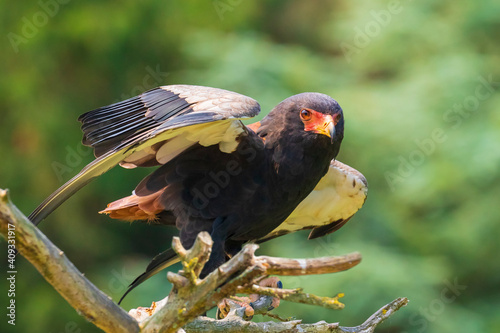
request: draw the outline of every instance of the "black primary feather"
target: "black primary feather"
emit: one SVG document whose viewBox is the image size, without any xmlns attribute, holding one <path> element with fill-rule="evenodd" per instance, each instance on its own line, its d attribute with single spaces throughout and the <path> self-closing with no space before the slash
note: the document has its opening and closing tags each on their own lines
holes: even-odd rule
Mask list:
<svg viewBox="0 0 500 333">
<path fill-rule="evenodd" d="M 146 142 L 163 132 L 192 125 L 207 123 L 227 119 L 233 119 L 252 117 L 259 113 L 260 107 L 256 101 L 246 96 L 221 89 L 200 86 L 178 85 L 155 88 L 135 97 L 85 113 L 79 117 L 84 134 L 83 143 L 94 148 L 94 153 L 97 158 L 47 198 L 30 214 L 29 219 L 36 225 L 40 222 L 72 195 L 91 181 L 118 164 L 133 152 L 133 147 Z"/>
<path fill-rule="evenodd" d="M 179 261 L 177 254 L 171 247 L 169 249 L 155 256 L 152 260 L 148 265 L 144 273 L 138 276 L 128 287 L 126 291 L 119 301 L 118 304 L 122 302 L 126 295 L 136 287 L 160 271 L 174 264 Z"/>
</svg>

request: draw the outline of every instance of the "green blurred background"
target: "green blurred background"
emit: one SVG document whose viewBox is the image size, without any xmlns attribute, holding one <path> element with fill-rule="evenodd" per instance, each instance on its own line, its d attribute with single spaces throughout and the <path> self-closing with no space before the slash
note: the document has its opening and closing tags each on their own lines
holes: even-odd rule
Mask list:
<svg viewBox="0 0 500 333">
<path fill-rule="evenodd" d="M 274 313 L 302 318 L 306 322 L 325 320 L 348 326 L 358 325 L 379 308 L 399 296 L 409 297 L 411 303 L 378 328 L 378 332 L 500 332 L 500 241 L 500 147 L 500 85 L 499 30 L 500 2 L 496 1 L 273 1 L 70 1 L 45 0 L 0 2 L 3 43 L 1 54 L 0 187 L 10 189 L 13 201 L 26 214 L 93 159 L 90 149 L 80 145 L 79 114 L 135 95 L 156 86 L 179 83 L 212 86 L 231 90 L 259 99 L 264 113 L 289 95 L 307 91 L 325 92 L 338 100 L 345 112 L 346 123 L 345 136 L 339 159 L 361 171 L 369 181 L 369 197 L 363 209 L 340 231 L 322 239 L 307 241 L 307 233 L 295 233 L 264 244 L 258 253 L 286 257 L 311 257 L 360 251 L 364 257 L 361 265 L 342 273 L 315 277 L 283 278 L 284 287 L 302 287 L 307 291 L 329 297 L 344 291 L 345 310 L 336 311 L 284 302 Z M 116 300 L 153 255 L 168 247 L 175 229 L 119 222 L 97 214 L 107 203 L 128 194 L 149 169 L 126 170 L 117 167 L 86 187 L 57 210 L 40 226 L 43 231 L 91 281 Z M 17 257 L 17 326 L 7 325 L 4 313 L 1 318 L 2 332 L 95 332 L 99 330 L 76 313 L 46 282 L 24 258 Z M 170 291 L 163 272 L 132 292 L 123 304 L 124 308 L 147 306 Z M 7 306 L 5 277 L 1 283 L 2 309 Z"/>
</svg>

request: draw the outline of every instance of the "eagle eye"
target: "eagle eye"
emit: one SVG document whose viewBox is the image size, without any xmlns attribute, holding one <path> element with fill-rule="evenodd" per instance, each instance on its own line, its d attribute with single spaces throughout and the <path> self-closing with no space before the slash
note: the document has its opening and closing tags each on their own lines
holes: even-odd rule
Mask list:
<svg viewBox="0 0 500 333">
<path fill-rule="evenodd" d="M 306 109 L 302 109 L 300 112 L 300 116 L 303 121 L 309 121 L 312 117 L 312 112 Z"/>
</svg>

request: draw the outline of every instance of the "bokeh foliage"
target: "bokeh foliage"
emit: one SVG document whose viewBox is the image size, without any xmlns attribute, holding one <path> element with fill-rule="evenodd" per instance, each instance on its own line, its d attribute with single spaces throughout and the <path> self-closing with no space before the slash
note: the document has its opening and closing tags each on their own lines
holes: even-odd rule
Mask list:
<svg viewBox="0 0 500 333">
<path fill-rule="evenodd" d="M 357 325 L 382 305 L 401 295 L 410 298 L 410 304 L 378 329 L 382 332 L 498 332 L 500 328 L 500 262 L 497 256 L 500 251 L 500 146 L 500 85 L 500 44 L 498 40 L 500 3 L 496 1 L 307 1 L 70 1 L 56 6 L 54 0 L 38 2 L 0 2 L 1 27 L 4 41 L 0 59 L 1 71 L 0 187 L 10 189 L 14 201 L 27 215 L 39 202 L 93 159 L 90 150 L 80 145 L 81 134 L 76 119 L 78 114 L 134 95 L 158 85 L 183 83 L 205 85 L 234 90 L 260 100 L 264 113 L 289 95 L 306 91 L 325 92 L 338 100 L 346 113 L 346 134 L 339 159 L 363 172 L 369 181 L 369 196 L 364 208 L 340 231 L 322 239 L 307 241 L 307 233 L 292 234 L 264 244 L 259 252 L 274 256 L 305 257 L 341 254 L 358 250 L 364 255 L 361 265 L 349 271 L 327 276 L 282 279 L 285 287 L 299 287 L 324 296 L 345 292 L 346 309 L 337 312 L 283 302 L 275 312 L 283 316 L 295 316 L 309 322 L 321 320 L 339 321 L 344 325 Z M 117 167 L 75 195 L 40 226 L 90 280 L 117 300 L 133 277 L 142 272 L 150 257 L 169 246 L 174 229 L 118 222 L 96 214 L 106 203 L 128 194 L 150 170 L 125 170 Z M 16 292 L 17 325 L 11 328 L 2 314 L 2 332 L 93 332 L 98 330 L 79 316 L 24 259 L 19 256 Z M 147 306 L 170 290 L 163 272 L 131 293 L 123 307 Z M 8 290 L 3 278 L 2 300 Z"/>
</svg>

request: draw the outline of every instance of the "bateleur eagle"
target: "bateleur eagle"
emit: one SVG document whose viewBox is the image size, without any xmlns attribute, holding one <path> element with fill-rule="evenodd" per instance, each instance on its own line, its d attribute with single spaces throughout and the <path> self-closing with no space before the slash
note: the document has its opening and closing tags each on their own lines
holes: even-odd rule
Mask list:
<svg viewBox="0 0 500 333">
<path fill-rule="evenodd" d="M 208 231 L 214 242 L 211 255 L 200 276 L 205 276 L 239 251 L 245 242 L 262 242 L 297 230 L 312 229 L 309 238 L 316 238 L 335 231 L 347 222 L 364 203 L 367 192 L 367 181 L 360 172 L 335 160 L 340 148 L 344 133 L 343 111 L 337 102 L 329 96 L 318 93 L 300 93 L 281 102 L 261 121 L 245 127 L 241 119 L 257 116 L 261 108 L 254 99 L 226 90 L 199 86 L 171 85 L 155 88 L 135 97 L 85 113 L 79 119 L 84 136 L 82 143 L 93 148 L 96 159 L 46 199 L 29 217 L 34 224 L 38 224 L 69 197 L 93 179 L 119 164 L 125 168 L 160 166 L 137 185 L 132 195 L 111 203 L 102 212 L 115 219 L 144 221 L 176 226 L 180 231 L 180 239 L 184 248 L 190 248 L 199 232 Z M 170 249 L 155 257 L 144 273 L 133 282 L 127 292 L 148 278 L 177 261 L 175 252 Z"/>
</svg>

